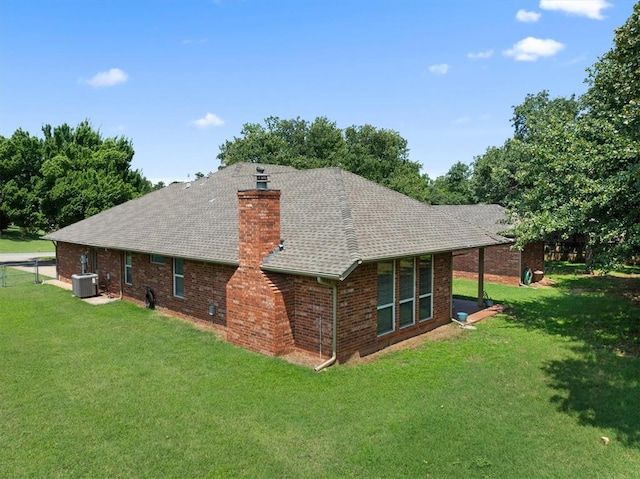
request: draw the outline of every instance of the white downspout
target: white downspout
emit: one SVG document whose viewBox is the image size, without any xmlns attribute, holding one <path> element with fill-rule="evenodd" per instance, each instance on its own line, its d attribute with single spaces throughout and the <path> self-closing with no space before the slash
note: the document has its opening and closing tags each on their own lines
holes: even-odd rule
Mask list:
<svg viewBox="0 0 640 479">
<path fill-rule="evenodd" d="M 332 317 L 332 356 L 326 361 L 314 368 L 314 371 L 318 372 L 334 364 L 337 358 L 337 282 L 327 283 L 321 277 L 317 277 L 317 282 L 322 285 L 332 287 L 332 300 L 333 306 Z"/>
</svg>

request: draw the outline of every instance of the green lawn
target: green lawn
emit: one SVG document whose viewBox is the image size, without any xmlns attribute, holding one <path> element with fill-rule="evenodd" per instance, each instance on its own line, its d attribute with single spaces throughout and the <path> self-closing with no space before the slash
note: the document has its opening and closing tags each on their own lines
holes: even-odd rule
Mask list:
<svg viewBox="0 0 640 479">
<path fill-rule="evenodd" d="M 187 323 L 122 302 L 93 307 L 50 285 L 26 285 L 0 289 L 0 461 L 4 477 L 157 477 L 427 478 L 632 478 L 640 472 L 640 380 L 638 279 L 570 276 L 557 277 L 555 288 L 536 289 L 486 285 L 494 300 L 512 305 L 505 314 L 482 322 L 474 332 L 452 328 L 446 339 L 428 341 L 416 348 L 382 355 L 366 364 L 334 366 L 321 373 L 236 348 Z M 456 293 L 473 295 L 475 283 L 456 280 Z M 611 438 L 607 446 L 600 437 Z"/>
<path fill-rule="evenodd" d="M 23 236 L 19 228 L 15 227 L 10 227 L 0 235 L 0 253 L 17 253 L 48 252 L 55 253 L 55 248 L 53 242 L 46 240 L 41 240 L 39 234 L 27 235 Z"/>
</svg>

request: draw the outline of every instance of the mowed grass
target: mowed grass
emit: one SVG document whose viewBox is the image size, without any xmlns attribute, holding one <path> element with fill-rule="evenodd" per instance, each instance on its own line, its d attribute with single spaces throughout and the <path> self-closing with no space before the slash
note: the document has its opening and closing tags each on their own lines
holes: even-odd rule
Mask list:
<svg viewBox="0 0 640 479">
<path fill-rule="evenodd" d="M 0 289 L 0 459 L 3 477 L 244 477 L 334 478 L 338 477 L 531 478 L 632 478 L 640 472 L 640 359 L 637 353 L 640 319 L 637 278 L 624 286 L 572 275 L 557 278 L 557 287 L 540 289 L 486 286 L 493 299 L 511 306 L 505 314 L 482 322 L 474 332 L 447 327 L 438 341 L 428 339 L 416 348 L 385 354 L 363 364 L 338 365 L 320 373 L 236 348 L 185 322 L 122 302 L 93 307 L 50 285 L 26 285 Z M 475 283 L 456 281 L 456 293 L 473 295 Z"/>
<path fill-rule="evenodd" d="M 12 226 L 0 234 L 0 253 L 18 253 L 51 252 L 53 257 L 55 254 L 55 247 L 52 241 L 42 240 L 39 234 L 23 235 L 19 228 Z"/>
</svg>

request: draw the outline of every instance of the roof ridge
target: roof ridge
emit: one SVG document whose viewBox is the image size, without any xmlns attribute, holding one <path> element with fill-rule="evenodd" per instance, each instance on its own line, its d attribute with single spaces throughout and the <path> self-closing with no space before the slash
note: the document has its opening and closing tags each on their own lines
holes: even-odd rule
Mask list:
<svg viewBox="0 0 640 479">
<path fill-rule="evenodd" d="M 342 220 L 343 229 L 345 233 L 347 244 L 347 248 L 350 256 L 354 261 L 358 261 L 362 259 L 359 250 L 356 231 L 354 225 L 343 179 L 343 170 L 340 168 L 331 168 L 331 172 L 333 173 L 336 182 L 338 203 Z"/>
</svg>

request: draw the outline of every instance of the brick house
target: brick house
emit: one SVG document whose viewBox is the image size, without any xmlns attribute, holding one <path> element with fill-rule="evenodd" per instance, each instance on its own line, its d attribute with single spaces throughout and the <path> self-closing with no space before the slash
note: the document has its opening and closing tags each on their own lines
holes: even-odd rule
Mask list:
<svg viewBox="0 0 640 479">
<path fill-rule="evenodd" d="M 484 282 L 507 284 L 516 286 L 522 284 L 524 273 L 527 268 L 532 271 L 544 271 L 545 246 L 543 241 L 529 243 L 522 249 L 513 248 L 513 239 L 511 243 L 495 245 L 484 248 L 484 254 L 477 248 L 460 250 L 453 253 L 453 273 L 455 277 L 477 280 L 480 262 L 480 255 L 483 254 L 484 274 Z M 484 229 L 492 233 L 508 237 L 513 237 L 509 230 L 513 227 L 508 222 L 508 213 L 505 207 L 495 204 L 479 204 L 475 205 L 438 205 L 437 208 L 468 223 Z"/>
<path fill-rule="evenodd" d="M 175 183 L 44 236 L 55 242 L 59 279 L 68 282 L 81 270 L 81 255 L 89 258 L 87 270 L 98 275 L 100 287 L 127 300 L 143 304 L 148 288 L 152 291 L 156 307 L 176 315 L 212 323 L 226 334 L 227 341 L 274 357 L 298 350 L 315 354 L 323 361 L 318 368 L 359 355 L 365 355 L 449 322 L 451 315 L 452 283 L 452 252 L 467 248 L 485 247 L 507 243 L 509 239 L 470 225 L 446 213 L 335 167 L 300 171 L 284 166 L 239 163 L 191 183 Z"/>
</svg>

